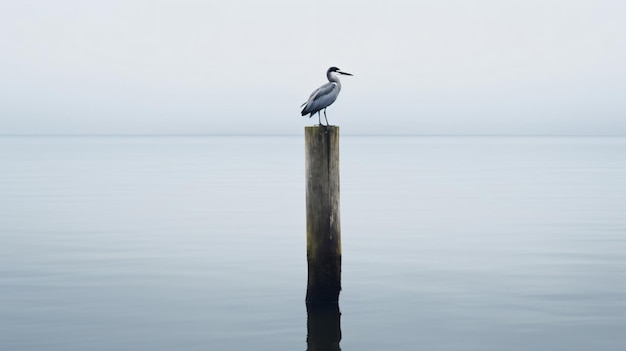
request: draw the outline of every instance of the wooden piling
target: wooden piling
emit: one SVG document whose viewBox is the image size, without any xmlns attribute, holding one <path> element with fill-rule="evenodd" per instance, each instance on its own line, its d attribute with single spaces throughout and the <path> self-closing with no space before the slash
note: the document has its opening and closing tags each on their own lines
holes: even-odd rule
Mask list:
<svg viewBox="0 0 626 351">
<path fill-rule="evenodd" d="M 306 199 L 307 249 L 308 276 L 306 300 L 307 304 L 337 303 L 341 286 L 341 245 L 339 199 L 339 126 L 311 126 L 305 128 Z"/>
<path fill-rule="evenodd" d="M 307 304 L 307 351 L 341 351 L 340 344 L 342 336 L 340 321 L 341 314 L 338 303 L 329 303 L 327 304 Z"/>
</svg>

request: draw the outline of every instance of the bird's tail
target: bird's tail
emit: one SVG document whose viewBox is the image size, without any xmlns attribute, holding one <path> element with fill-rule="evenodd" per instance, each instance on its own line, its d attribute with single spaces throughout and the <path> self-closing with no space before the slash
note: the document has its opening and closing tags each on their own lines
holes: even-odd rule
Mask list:
<svg viewBox="0 0 626 351">
<path fill-rule="evenodd" d="M 308 101 L 304 103 L 299 107 L 303 107 L 302 112 L 301 110 L 301 115 L 304 116 L 308 114 L 310 112 L 308 111 L 307 110 L 307 106 L 306 106 Z"/>
</svg>

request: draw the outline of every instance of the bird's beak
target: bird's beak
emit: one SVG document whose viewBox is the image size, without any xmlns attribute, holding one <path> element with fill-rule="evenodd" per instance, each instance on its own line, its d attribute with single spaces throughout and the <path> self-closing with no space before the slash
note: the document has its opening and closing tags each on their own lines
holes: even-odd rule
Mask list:
<svg viewBox="0 0 626 351">
<path fill-rule="evenodd" d="M 339 73 L 343 75 L 346 75 L 353 76 L 352 74 L 345 72 L 341 71 L 337 71 L 337 73 Z"/>
</svg>

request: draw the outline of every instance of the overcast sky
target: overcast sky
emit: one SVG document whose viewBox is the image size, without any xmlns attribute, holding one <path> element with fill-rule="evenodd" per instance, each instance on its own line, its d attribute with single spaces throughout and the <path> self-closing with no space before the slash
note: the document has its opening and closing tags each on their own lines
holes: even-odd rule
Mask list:
<svg viewBox="0 0 626 351">
<path fill-rule="evenodd" d="M 227 0 L 24 1 L 0 1 L 0 134 L 56 134 L 300 134 L 304 125 L 315 124 L 318 120 L 300 117 L 299 106 L 315 88 L 326 82 L 325 70 L 335 65 L 355 76 L 342 78 L 343 89 L 337 101 L 327 110 L 330 123 L 341 126 L 343 134 L 559 134 L 626 135 L 626 0 L 453 1 L 359 1 Z"/>
</svg>

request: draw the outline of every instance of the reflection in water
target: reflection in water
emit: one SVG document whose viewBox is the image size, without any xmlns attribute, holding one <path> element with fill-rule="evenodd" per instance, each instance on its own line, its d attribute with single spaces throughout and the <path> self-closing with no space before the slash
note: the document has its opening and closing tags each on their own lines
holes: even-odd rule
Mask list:
<svg viewBox="0 0 626 351">
<path fill-rule="evenodd" d="M 307 351 L 340 351 L 341 330 L 340 325 L 340 312 L 338 303 L 330 304 L 307 304 Z"/>
</svg>

